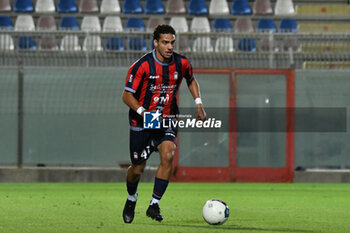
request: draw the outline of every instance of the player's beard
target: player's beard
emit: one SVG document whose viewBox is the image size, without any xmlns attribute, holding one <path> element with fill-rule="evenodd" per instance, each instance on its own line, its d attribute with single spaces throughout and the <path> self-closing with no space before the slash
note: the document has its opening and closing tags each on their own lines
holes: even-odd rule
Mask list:
<svg viewBox="0 0 350 233">
<path fill-rule="evenodd" d="M 162 53 L 161 54 L 165 61 L 170 61 L 173 53 L 173 51 L 165 51 Z"/>
</svg>

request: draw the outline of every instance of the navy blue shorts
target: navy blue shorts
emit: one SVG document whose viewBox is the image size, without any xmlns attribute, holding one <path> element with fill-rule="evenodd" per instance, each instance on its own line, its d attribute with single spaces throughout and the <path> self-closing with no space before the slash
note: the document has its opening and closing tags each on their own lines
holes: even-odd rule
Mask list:
<svg viewBox="0 0 350 233">
<path fill-rule="evenodd" d="M 172 141 L 177 146 L 177 129 L 171 128 L 166 129 L 146 129 L 139 131 L 135 131 L 130 129 L 130 159 L 133 164 L 139 164 L 147 160 L 153 151 L 157 151 L 158 145 L 164 141 Z"/>
</svg>

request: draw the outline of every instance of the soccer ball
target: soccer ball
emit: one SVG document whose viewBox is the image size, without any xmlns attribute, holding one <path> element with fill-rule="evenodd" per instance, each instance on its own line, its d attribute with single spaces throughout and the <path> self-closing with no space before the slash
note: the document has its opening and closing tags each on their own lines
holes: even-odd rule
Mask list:
<svg viewBox="0 0 350 233">
<path fill-rule="evenodd" d="M 214 225 L 218 225 L 222 224 L 228 219 L 229 215 L 229 208 L 226 203 L 221 200 L 215 199 L 211 199 L 213 200 L 208 200 L 205 204 L 203 208 L 203 217 L 205 221 L 209 224 Z"/>
</svg>

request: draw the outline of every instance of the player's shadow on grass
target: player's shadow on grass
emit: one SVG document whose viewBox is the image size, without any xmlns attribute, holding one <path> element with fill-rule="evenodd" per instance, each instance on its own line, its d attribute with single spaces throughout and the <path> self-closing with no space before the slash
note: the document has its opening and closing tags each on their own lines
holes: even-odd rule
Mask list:
<svg viewBox="0 0 350 233">
<path fill-rule="evenodd" d="M 232 230 L 251 231 L 271 232 L 284 232 L 303 233 L 310 233 L 314 231 L 308 230 L 297 229 L 279 228 L 272 229 L 270 228 L 265 228 L 247 227 L 243 227 L 235 225 L 223 225 L 209 226 L 211 225 L 205 226 L 198 225 L 180 224 L 165 224 L 163 222 L 162 226 L 164 224 L 164 226 L 181 227 L 191 228 L 212 229 Z M 152 225 L 158 225 L 159 227 L 159 224 L 149 224 Z"/>
</svg>

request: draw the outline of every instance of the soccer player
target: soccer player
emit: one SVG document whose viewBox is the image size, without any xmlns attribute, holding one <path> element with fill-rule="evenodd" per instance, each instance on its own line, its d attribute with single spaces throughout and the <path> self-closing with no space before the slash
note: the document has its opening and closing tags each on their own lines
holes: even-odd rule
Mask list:
<svg viewBox="0 0 350 233">
<path fill-rule="evenodd" d="M 125 223 L 132 223 L 134 216 L 134 212 L 138 194 L 137 189 L 141 174 L 142 174 L 148 158 L 153 151 L 159 151 L 160 155 L 160 164 L 157 170 L 154 183 L 153 195 L 146 213 L 147 216 L 158 221 L 163 221 L 159 206 L 159 202 L 166 190 L 171 176 L 173 158 L 175 151 L 177 140 L 177 128 L 172 127 L 156 129 L 143 129 L 143 113 L 146 111 L 157 111 L 156 113 L 160 115 L 162 119 L 168 119 L 167 116 L 173 116 L 179 113 L 177 102 L 177 96 L 179 88 L 183 78 L 185 78 L 190 92 L 195 100 L 196 108 L 196 119 L 203 121 L 206 119 L 206 114 L 202 106 L 202 102 L 200 96 L 199 86 L 193 75 L 192 68 L 190 62 L 183 56 L 174 52 L 175 40 L 175 31 L 170 25 L 160 25 L 154 30 L 153 37 L 154 45 L 155 49 L 151 52 L 146 54 L 134 63 L 130 68 L 126 78 L 126 82 L 122 98 L 125 104 L 130 108 L 129 112 L 130 134 L 130 157 L 132 164 L 127 170 L 126 181 L 128 194 L 123 213 L 123 219 Z"/>
</svg>

